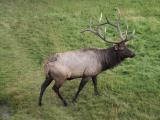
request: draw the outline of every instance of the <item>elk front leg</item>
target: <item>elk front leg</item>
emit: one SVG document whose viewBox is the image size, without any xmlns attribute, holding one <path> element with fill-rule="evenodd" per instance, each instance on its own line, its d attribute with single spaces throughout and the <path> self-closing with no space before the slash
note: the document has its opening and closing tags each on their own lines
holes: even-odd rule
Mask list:
<svg viewBox="0 0 160 120">
<path fill-rule="evenodd" d="M 95 95 L 99 95 L 99 93 L 97 87 L 97 79 L 95 75 L 93 78 L 92 76 L 92 80 L 94 87 L 94 93 Z"/>
<path fill-rule="evenodd" d="M 72 102 L 76 102 L 76 100 L 80 92 L 84 87 L 88 81 L 89 79 L 87 77 L 83 77 L 85 78 L 82 78 L 81 83 L 80 81 L 79 87 L 77 92 L 73 98 Z"/>
</svg>

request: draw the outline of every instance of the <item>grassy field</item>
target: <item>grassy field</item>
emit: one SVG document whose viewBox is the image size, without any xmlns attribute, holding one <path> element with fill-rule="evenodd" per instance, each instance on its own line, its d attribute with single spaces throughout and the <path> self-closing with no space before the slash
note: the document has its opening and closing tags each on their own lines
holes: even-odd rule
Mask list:
<svg viewBox="0 0 160 120">
<path fill-rule="evenodd" d="M 5 120 L 88 120 L 160 120 L 160 0 L 85 0 L 0 0 L 0 119 Z M 94 96 L 92 83 L 89 82 L 79 96 L 78 103 L 74 105 L 71 103 L 71 99 L 75 93 L 78 87 L 79 81 L 75 80 L 75 81 L 66 82 L 60 90 L 69 103 L 69 107 L 64 107 L 51 88 L 53 84 L 49 86 L 43 100 L 44 105 L 40 108 L 37 104 L 38 97 L 41 84 L 44 80 L 43 68 L 42 65 L 45 58 L 52 53 L 60 52 L 88 47 L 96 47 L 103 48 L 107 47 L 96 37 L 90 34 L 81 35 L 80 31 L 87 26 L 89 18 L 97 19 L 101 12 L 102 12 L 110 18 L 114 18 L 116 6 L 120 9 L 122 14 L 131 28 L 136 30 L 136 36 L 135 40 L 130 42 L 130 48 L 136 52 L 137 56 L 133 59 L 128 59 L 119 66 L 103 73 L 98 78 L 98 87 L 100 92 L 100 96 Z"/>
</svg>

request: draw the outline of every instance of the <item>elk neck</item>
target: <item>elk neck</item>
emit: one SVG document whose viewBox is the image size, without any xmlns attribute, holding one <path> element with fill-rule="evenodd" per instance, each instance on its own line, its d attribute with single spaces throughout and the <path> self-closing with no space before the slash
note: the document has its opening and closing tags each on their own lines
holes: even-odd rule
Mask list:
<svg viewBox="0 0 160 120">
<path fill-rule="evenodd" d="M 121 63 L 121 61 L 125 60 L 121 58 L 119 54 L 115 51 L 113 47 L 109 48 L 100 50 L 98 54 L 99 54 L 99 58 L 102 65 L 102 71 L 106 70 L 107 69 L 112 68 Z"/>
</svg>

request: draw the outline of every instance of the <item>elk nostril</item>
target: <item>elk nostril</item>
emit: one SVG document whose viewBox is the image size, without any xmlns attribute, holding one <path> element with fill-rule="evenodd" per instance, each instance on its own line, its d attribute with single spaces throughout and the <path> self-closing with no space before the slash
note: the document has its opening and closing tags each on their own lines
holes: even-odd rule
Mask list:
<svg viewBox="0 0 160 120">
<path fill-rule="evenodd" d="M 131 57 L 135 57 L 136 56 L 135 53 L 132 53 Z"/>
</svg>

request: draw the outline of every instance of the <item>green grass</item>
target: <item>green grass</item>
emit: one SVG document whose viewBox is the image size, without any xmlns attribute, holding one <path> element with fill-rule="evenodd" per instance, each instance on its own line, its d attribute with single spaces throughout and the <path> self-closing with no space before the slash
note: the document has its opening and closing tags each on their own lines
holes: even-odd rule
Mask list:
<svg viewBox="0 0 160 120">
<path fill-rule="evenodd" d="M 160 6 L 159 0 L 97 0 L 24 0 L 0 0 L 0 107 L 6 105 L 10 116 L 5 118 L 0 112 L 0 119 L 19 120 L 101 120 L 160 120 Z M 88 25 L 88 20 L 92 17 L 95 21 L 100 14 L 102 12 L 110 18 L 114 18 L 115 12 L 114 7 L 118 7 L 127 21 L 130 27 L 136 29 L 136 39 L 132 42 L 129 43 L 131 48 L 136 52 L 137 56 L 132 59 L 128 59 L 119 66 L 103 73 L 98 78 L 98 86 L 101 95 L 97 97 L 93 95 L 93 87 L 91 82 L 89 82 L 79 96 L 78 103 L 74 105 L 71 103 L 71 99 L 77 90 L 79 82 L 78 80 L 67 82 L 64 85 L 60 90 L 69 103 L 68 107 L 63 107 L 61 102 L 51 89 L 53 83 L 47 89 L 43 100 L 44 106 L 40 107 L 37 105 L 37 101 L 41 84 L 44 79 L 44 77 L 42 65 L 47 56 L 53 53 L 89 47 L 96 47 L 105 48 L 106 46 L 95 36 L 88 34 L 83 35 L 79 32 Z"/>
</svg>

